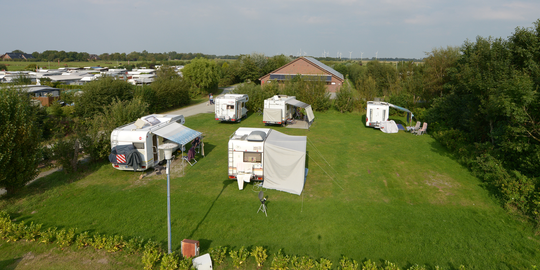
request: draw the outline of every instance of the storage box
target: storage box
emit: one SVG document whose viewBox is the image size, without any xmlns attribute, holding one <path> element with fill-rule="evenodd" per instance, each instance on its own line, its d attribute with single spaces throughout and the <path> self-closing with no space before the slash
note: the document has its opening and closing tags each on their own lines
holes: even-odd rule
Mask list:
<svg viewBox="0 0 540 270">
<path fill-rule="evenodd" d="M 181 244 L 181 250 L 183 257 L 191 257 L 198 256 L 199 254 L 199 241 L 194 240 L 184 239 Z"/>
</svg>

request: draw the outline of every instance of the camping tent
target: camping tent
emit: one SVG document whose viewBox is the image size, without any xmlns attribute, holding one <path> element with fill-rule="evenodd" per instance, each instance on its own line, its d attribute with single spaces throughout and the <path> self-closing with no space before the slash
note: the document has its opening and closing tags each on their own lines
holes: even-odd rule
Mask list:
<svg viewBox="0 0 540 270">
<path fill-rule="evenodd" d="M 300 195 L 303 189 L 305 180 L 305 165 L 307 136 L 291 136 L 272 130 L 267 137 L 264 148 L 264 178 L 263 187 L 265 188 L 278 190 Z"/>
</svg>

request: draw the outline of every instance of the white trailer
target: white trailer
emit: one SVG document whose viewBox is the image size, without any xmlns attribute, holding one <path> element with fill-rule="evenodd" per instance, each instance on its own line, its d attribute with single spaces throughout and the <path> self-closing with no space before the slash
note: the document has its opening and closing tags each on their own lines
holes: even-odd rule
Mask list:
<svg viewBox="0 0 540 270">
<path fill-rule="evenodd" d="M 385 122 L 388 121 L 389 115 L 389 111 L 390 107 L 394 108 L 398 110 L 404 111 L 408 113 L 407 118 L 407 122 L 411 122 L 413 115 L 408 109 L 397 106 L 387 102 L 377 101 L 368 101 L 366 111 L 366 127 L 370 127 L 379 128 L 381 127 L 381 122 Z"/>
<path fill-rule="evenodd" d="M 121 170 L 143 171 L 155 166 L 165 159 L 164 151 L 159 149 L 159 145 L 172 142 L 178 144 L 178 148 L 183 151 L 185 150 L 185 145 L 197 138 L 201 141 L 199 147 L 202 143 L 202 133 L 184 126 L 185 120 L 183 115 L 167 115 L 153 114 L 140 118 L 136 121 L 114 129 L 111 134 L 111 153 L 109 160 L 114 168 Z M 130 163 L 128 159 L 134 152 L 137 156 L 138 162 Z"/>
<path fill-rule="evenodd" d="M 288 120 L 292 120 L 293 118 L 298 117 L 296 108 L 304 108 L 306 113 L 305 117 L 309 127 L 313 121 L 314 117 L 311 105 L 305 103 L 297 100 L 295 96 L 280 95 L 276 95 L 272 97 L 264 100 L 263 123 L 266 125 L 272 124 L 276 124 L 285 126 Z"/>
<path fill-rule="evenodd" d="M 215 120 L 221 121 L 225 121 L 240 122 L 242 118 L 247 116 L 247 111 L 245 105 L 249 100 L 249 96 L 246 94 L 226 94 L 222 96 L 218 96 L 215 100 Z"/>
<path fill-rule="evenodd" d="M 280 190 L 299 195 L 302 191 L 304 184 L 306 173 L 305 166 L 306 144 L 307 138 L 304 136 L 290 136 L 271 129 L 263 128 L 239 128 L 230 137 L 228 144 L 228 179 L 237 179 L 239 189 L 243 189 L 244 182 L 257 181 L 263 181 L 263 187 L 267 188 Z"/>
</svg>

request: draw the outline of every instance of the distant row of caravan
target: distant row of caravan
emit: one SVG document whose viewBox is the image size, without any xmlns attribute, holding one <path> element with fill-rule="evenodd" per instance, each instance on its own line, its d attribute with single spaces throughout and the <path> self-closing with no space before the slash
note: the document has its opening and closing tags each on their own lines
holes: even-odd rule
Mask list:
<svg viewBox="0 0 540 270">
<path fill-rule="evenodd" d="M 315 118 L 312 109 L 311 105 L 305 103 L 297 100 L 295 96 L 280 95 L 276 95 L 272 97 L 264 100 L 263 118 L 263 122 L 266 125 L 280 125 L 284 126 L 289 123 L 294 119 L 297 119 L 305 122 L 307 127 L 311 126 Z M 217 97 L 215 101 L 215 120 L 222 121 L 239 122 L 247 116 L 247 110 L 245 106 L 249 100 L 249 96 L 245 94 L 225 94 L 225 95 Z M 304 108 L 305 115 L 301 113 L 299 108 Z"/>
</svg>

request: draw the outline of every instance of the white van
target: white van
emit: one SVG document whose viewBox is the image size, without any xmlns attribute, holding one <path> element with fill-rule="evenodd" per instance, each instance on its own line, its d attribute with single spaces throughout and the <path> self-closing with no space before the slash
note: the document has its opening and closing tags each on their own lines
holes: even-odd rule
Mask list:
<svg viewBox="0 0 540 270">
<path fill-rule="evenodd" d="M 389 111 L 390 107 L 406 112 L 408 114 L 407 118 L 407 122 L 411 122 L 413 115 L 408 109 L 397 106 L 387 102 L 377 101 L 367 101 L 366 118 L 366 127 L 380 128 L 382 122 L 388 121 L 389 115 Z"/>
<path fill-rule="evenodd" d="M 225 121 L 240 122 L 242 118 L 247 116 L 247 111 L 245 105 L 249 100 L 249 96 L 246 94 L 226 94 L 222 96 L 218 96 L 215 100 L 215 120 L 221 121 Z"/>
</svg>

